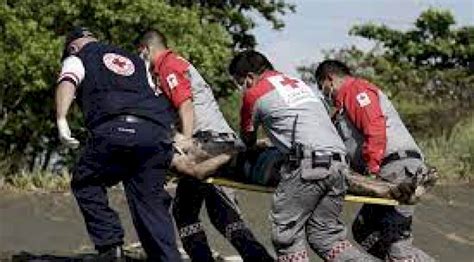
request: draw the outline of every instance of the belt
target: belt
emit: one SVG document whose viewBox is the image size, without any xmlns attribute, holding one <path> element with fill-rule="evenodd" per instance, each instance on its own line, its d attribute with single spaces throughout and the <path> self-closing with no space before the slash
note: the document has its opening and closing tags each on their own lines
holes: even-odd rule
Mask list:
<svg viewBox="0 0 474 262">
<path fill-rule="evenodd" d="M 114 118 L 114 119 L 129 123 L 139 123 L 147 121 L 146 119 L 139 117 L 138 117 L 134 115 L 118 115 L 118 116 Z"/>
<path fill-rule="evenodd" d="M 88 126 L 89 129 L 93 129 L 98 127 L 107 122 L 111 121 L 116 120 L 129 123 L 139 123 L 147 121 L 152 121 L 145 118 L 139 117 L 134 115 L 126 114 L 122 114 L 118 115 L 114 115 L 103 117 L 94 121 L 89 123 Z"/>
<path fill-rule="evenodd" d="M 406 150 L 404 151 L 400 151 L 392 153 L 387 156 L 382 160 L 381 165 L 382 166 L 383 166 L 393 161 L 399 160 L 407 158 L 413 158 L 422 160 L 422 158 L 421 154 L 416 151 L 410 150 Z"/>
<path fill-rule="evenodd" d="M 203 140 L 213 140 L 217 139 L 225 141 L 233 141 L 237 140 L 237 138 L 236 134 L 232 133 L 223 133 L 211 131 L 200 131 L 193 135 L 194 139 L 195 138 Z"/>
<path fill-rule="evenodd" d="M 332 161 L 336 161 L 345 163 L 349 163 L 348 162 L 347 156 L 344 154 L 332 152 L 316 150 L 312 150 L 304 149 L 304 145 L 298 149 L 294 150 L 293 154 L 288 154 L 286 159 L 289 163 L 295 167 L 300 165 L 302 159 L 311 159 L 312 165 L 313 168 L 320 167 L 324 167 L 329 168 Z"/>
</svg>

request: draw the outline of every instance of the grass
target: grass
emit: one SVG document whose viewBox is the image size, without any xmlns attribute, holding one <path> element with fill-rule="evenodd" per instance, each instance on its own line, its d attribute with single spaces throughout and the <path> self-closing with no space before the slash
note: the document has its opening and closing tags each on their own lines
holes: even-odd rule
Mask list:
<svg viewBox="0 0 474 262">
<path fill-rule="evenodd" d="M 70 176 L 66 171 L 61 174 L 56 174 L 49 171 L 40 171 L 28 172 L 24 171 L 19 174 L 6 177 L 4 183 L 4 188 L 10 188 L 18 190 L 27 191 L 69 191 Z"/>
<path fill-rule="evenodd" d="M 437 168 L 440 174 L 442 180 L 453 182 L 474 182 L 474 119 L 470 119 L 456 125 L 453 131 L 448 135 L 445 134 L 435 138 L 431 138 L 421 141 L 420 145 L 423 149 L 427 159 L 427 162 Z"/>
</svg>

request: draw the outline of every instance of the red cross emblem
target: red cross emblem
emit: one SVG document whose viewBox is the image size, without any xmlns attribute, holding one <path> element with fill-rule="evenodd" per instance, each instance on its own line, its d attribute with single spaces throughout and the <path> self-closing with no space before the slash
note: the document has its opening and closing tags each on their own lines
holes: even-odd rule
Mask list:
<svg viewBox="0 0 474 262">
<path fill-rule="evenodd" d="M 114 58 L 112 62 L 114 64 L 120 67 L 121 68 L 123 68 L 126 64 L 126 62 L 125 61 L 121 61 L 120 58 L 116 57 L 118 58 Z"/>
<path fill-rule="evenodd" d="M 295 79 L 294 79 L 284 76 L 282 81 L 280 83 L 284 86 L 288 86 L 293 88 L 297 88 L 299 87 L 298 84 L 299 81 Z"/>
<path fill-rule="evenodd" d="M 111 71 L 117 74 L 124 76 L 128 76 L 132 75 L 135 71 L 135 67 L 132 61 L 128 58 L 124 56 L 118 54 L 112 53 L 106 53 L 103 57 L 103 62 L 106 67 Z"/>
</svg>

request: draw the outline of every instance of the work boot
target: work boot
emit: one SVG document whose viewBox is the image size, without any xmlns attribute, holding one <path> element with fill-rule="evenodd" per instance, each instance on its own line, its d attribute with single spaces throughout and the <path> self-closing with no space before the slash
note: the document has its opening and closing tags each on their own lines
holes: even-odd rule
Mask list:
<svg viewBox="0 0 474 262">
<path fill-rule="evenodd" d="M 97 261 L 104 262 L 125 262 L 126 260 L 123 250 L 121 246 L 109 246 L 102 248 L 98 249 L 98 252 Z"/>
</svg>

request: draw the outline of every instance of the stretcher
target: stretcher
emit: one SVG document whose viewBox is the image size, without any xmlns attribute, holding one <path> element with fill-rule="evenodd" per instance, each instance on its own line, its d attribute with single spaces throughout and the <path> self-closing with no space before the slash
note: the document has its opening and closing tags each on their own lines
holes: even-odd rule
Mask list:
<svg viewBox="0 0 474 262">
<path fill-rule="evenodd" d="M 234 188 L 242 190 L 266 193 L 273 193 L 278 184 L 280 179 L 280 167 L 284 161 L 284 157 L 275 147 L 266 147 L 258 150 L 240 153 L 235 157 L 233 161 L 228 162 L 223 169 L 226 172 L 217 172 L 215 176 L 205 178 L 201 178 L 203 182 L 211 184 Z M 421 196 L 435 184 L 437 177 L 436 171 L 431 169 L 424 169 L 412 174 L 407 174 L 407 179 L 396 184 L 391 183 L 377 179 L 374 180 L 356 173 L 348 174 L 346 176 L 348 183 L 348 191 L 345 200 L 352 202 L 393 206 L 398 205 L 412 205 L 418 202 Z M 212 161 L 218 158 L 211 158 L 207 164 L 199 163 L 200 167 L 216 167 L 221 160 L 214 163 Z M 186 163 L 190 158 L 182 158 L 182 163 Z M 172 180 L 178 179 L 176 175 Z M 186 170 L 186 165 L 181 169 Z"/>
<path fill-rule="evenodd" d="M 244 182 L 235 181 L 225 178 L 211 177 L 204 180 L 204 182 L 216 185 L 229 187 L 242 190 L 249 191 L 264 193 L 270 193 L 274 192 L 275 188 L 271 187 L 253 184 L 244 183 Z M 386 205 L 395 206 L 401 204 L 397 200 L 385 198 L 373 197 L 366 196 L 346 195 L 345 197 L 345 201 L 351 202 L 373 204 Z"/>
</svg>

